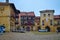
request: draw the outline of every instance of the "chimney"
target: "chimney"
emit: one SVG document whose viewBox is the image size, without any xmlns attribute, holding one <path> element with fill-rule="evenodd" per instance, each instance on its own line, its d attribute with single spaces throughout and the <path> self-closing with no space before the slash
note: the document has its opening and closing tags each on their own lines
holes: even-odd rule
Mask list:
<svg viewBox="0 0 60 40">
<path fill-rule="evenodd" d="M 6 0 L 6 3 L 9 3 L 9 0 Z"/>
</svg>

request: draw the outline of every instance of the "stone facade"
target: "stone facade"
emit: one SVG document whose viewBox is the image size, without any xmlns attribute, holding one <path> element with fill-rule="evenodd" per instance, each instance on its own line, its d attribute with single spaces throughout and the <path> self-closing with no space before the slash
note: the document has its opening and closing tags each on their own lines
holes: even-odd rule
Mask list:
<svg viewBox="0 0 60 40">
<path fill-rule="evenodd" d="M 19 24 L 20 26 L 25 28 L 29 27 L 31 29 L 29 30 L 33 30 L 34 24 L 34 19 L 35 17 L 34 12 L 20 12 L 19 17 Z"/>
<path fill-rule="evenodd" d="M 40 16 L 41 14 L 40 19 L 40 23 L 41 29 L 47 29 L 49 33 L 50 32 L 56 32 L 57 28 L 58 27 L 53 26 L 56 25 L 54 23 L 55 21 L 54 16 L 54 12 L 56 11 L 52 10 L 43 10 L 41 11 L 40 12 Z M 60 20 L 60 19 L 59 18 L 59 20 Z"/>
<path fill-rule="evenodd" d="M 0 3 L 0 25 L 3 25 L 3 23 L 5 27 L 5 31 L 9 31 L 8 32 L 14 29 L 15 27 L 15 17 L 14 19 L 15 13 L 15 8 L 13 3 L 2 3 L 4 2 Z"/>
<path fill-rule="evenodd" d="M 40 29 L 40 16 L 36 16 L 35 19 L 35 29 L 36 31 Z"/>
</svg>

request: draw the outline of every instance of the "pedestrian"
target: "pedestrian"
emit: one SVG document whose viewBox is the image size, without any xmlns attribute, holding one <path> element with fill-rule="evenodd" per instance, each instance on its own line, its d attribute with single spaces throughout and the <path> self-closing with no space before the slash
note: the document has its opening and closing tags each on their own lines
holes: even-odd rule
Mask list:
<svg viewBox="0 0 60 40">
<path fill-rule="evenodd" d="M 58 35 L 58 30 L 56 30 L 56 31 Z"/>
</svg>

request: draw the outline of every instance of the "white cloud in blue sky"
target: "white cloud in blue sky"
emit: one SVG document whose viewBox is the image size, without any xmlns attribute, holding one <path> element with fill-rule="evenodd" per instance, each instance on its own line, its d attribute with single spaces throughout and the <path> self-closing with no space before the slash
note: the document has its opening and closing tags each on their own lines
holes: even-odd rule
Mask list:
<svg viewBox="0 0 60 40">
<path fill-rule="evenodd" d="M 34 11 L 36 16 L 40 16 L 40 14 L 39 11 L 41 11 L 41 10 L 52 9 L 55 10 L 55 13 L 54 13 L 55 15 L 60 15 L 60 0 L 10 0 L 10 2 L 14 3 L 17 9 L 19 9 L 20 11 L 26 11 L 26 12 L 29 12 L 29 11 Z M 3 0 L 0 0 L 0 1 L 3 1 Z M 5 1 L 5 0 L 4 1 Z"/>
</svg>

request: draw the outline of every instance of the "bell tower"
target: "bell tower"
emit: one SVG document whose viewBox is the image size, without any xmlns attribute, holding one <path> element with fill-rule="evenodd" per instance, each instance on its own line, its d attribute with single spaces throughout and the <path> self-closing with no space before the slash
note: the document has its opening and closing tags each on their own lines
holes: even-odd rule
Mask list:
<svg viewBox="0 0 60 40">
<path fill-rule="evenodd" d="M 54 14 L 54 10 L 44 10 L 40 11 L 40 21 L 41 29 L 46 29 L 50 31 L 53 30 L 51 28 L 53 27 L 54 23 L 54 16 L 53 18 Z"/>
</svg>

